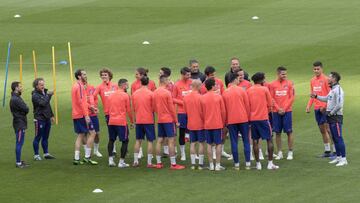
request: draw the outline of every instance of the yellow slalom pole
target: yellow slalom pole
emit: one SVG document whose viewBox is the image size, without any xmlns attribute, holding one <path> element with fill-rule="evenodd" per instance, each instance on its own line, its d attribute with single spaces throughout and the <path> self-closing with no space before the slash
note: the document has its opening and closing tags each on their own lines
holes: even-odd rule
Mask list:
<svg viewBox="0 0 360 203">
<path fill-rule="evenodd" d="M 19 69 L 20 83 L 23 84 L 23 61 L 22 54 L 20 54 L 19 59 Z"/>
<path fill-rule="evenodd" d="M 54 88 L 53 92 L 55 111 L 55 122 L 57 126 L 58 123 L 58 103 L 57 98 L 56 81 L 56 72 L 55 55 L 55 48 L 56 47 L 52 46 L 52 60 L 53 76 L 53 88 Z"/>
<path fill-rule="evenodd" d="M 34 73 L 35 80 L 37 77 L 37 70 L 36 55 L 35 50 L 32 51 L 33 59 Z"/>
<path fill-rule="evenodd" d="M 68 52 L 69 62 L 70 72 L 70 76 L 72 83 L 74 82 L 73 79 L 74 81 L 73 76 L 73 69 L 72 58 L 71 49 L 71 45 L 69 41 L 68 44 Z"/>
</svg>

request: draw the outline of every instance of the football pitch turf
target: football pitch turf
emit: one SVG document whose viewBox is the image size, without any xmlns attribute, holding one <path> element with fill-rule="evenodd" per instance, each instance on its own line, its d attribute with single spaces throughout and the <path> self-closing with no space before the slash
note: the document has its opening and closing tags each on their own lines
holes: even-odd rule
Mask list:
<svg viewBox="0 0 360 203">
<path fill-rule="evenodd" d="M 299 202 L 357 202 L 359 198 L 360 147 L 358 126 L 360 118 L 360 83 L 358 79 L 360 75 L 360 40 L 360 2 L 356 0 L 341 1 L 329 0 L 300 0 L 296 1 L 276 0 L 199 0 L 195 1 L 155 0 L 37 0 L 33 1 L 19 0 L 0 0 L 0 93 L 2 97 L 7 45 L 8 40 L 12 42 L 6 103 L 6 108 L 0 107 L 0 132 L 1 138 L 0 157 L 0 202 L 7 202 Z M 21 53 L 24 58 L 24 98 L 31 109 L 31 83 L 34 78 L 31 51 L 36 49 L 39 75 L 45 78 L 47 86 L 52 90 L 51 65 L 51 46 L 55 45 L 57 62 L 67 59 L 67 41 L 72 43 L 73 60 L 75 68 L 85 68 L 88 73 L 88 79 L 91 84 L 99 84 L 98 70 L 103 66 L 110 67 L 114 73 L 114 82 L 123 77 L 133 82 L 135 68 L 141 65 L 150 69 L 150 78 L 156 80 L 160 66 L 170 66 L 173 71 L 172 80 L 177 80 L 180 68 L 187 65 L 188 59 L 197 58 L 200 62 L 202 71 L 207 64 L 217 68 L 217 74 L 222 80 L 229 67 L 229 59 L 234 56 L 240 57 L 241 64 L 250 75 L 258 71 L 266 72 L 268 81 L 275 79 L 275 70 L 280 64 L 288 67 L 288 77 L 295 82 L 296 96 L 293 112 L 295 142 L 294 161 L 275 161 L 280 167 L 278 171 L 256 170 L 246 171 L 242 166 L 240 171 L 232 170 L 232 161 L 222 160 L 227 171 L 215 172 L 190 170 L 190 156 L 185 163 L 187 170 L 178 171 L 147 169 L 143 159 L 140 168 L 108 168 L 107 163 L 106 148 L 108 139 L 103 114 L 99 115 L 101 126 L 101 151 L 105 157 L 94 159 L 100 162 L 98 166 L 72 166 L 75 136 L 73 132 L 70 95 L 71 83 L 68 65 L 57 65 L 57 77 L 59 108 L 59 125 L 52 127 L 49 146 L 50 151 L 58 159 L 33 162 L 32 140 L 34 136 L 33 115 L 31 110 L 28 116 L 28 124 L 22 158 L 32 165 L 24 170 L 15 168 L 15 139 L 9 107 L 10 82 L 19 78 L 18 58 Z M 305 107 L 309 98 L 309 82 L 312 76 L 312 63 L 316 60 L 322 60 L 326 74 L 335 70 L 342 75 L 341 84 L 345 92 L 344 121 L 343 132 L 347 150 L 349 165 L 341 168 L 328 164 L 328 160 L 315 157 L 323 152 L 322 140 L 312 112 L 306 115 Z M 129 151 L 126 161 L 131 164 L 135 131 L 131 129 Z M 92 194 L 95 188 L 103 189 L 104 193 Z M 283 149 L 287 148 L 285 136 L 283 136 Z M 240 141 L 240 159 L 244 160 Z M 151 45 L 141 45 L 144 40 L 149 41 Z M 259 16 L 259 20 L 252 20 L 251 16 Z M 225 148 L 230 153 L 229 140 Z M 14 18 L 14 14 L 20 14 L 22 18 Z"/>
</svg>

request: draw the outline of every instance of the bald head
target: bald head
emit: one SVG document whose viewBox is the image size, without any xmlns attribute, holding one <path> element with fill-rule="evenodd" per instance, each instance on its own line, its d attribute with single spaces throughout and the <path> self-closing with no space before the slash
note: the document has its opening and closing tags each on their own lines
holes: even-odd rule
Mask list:
<svg viewBox="0 0 360 203">
<path fill-rule="evenodd" d="M 199 91 L 201 87 L 202 83 L 201 80 L 197 79 L 193 79 L 195 80 L 192 80 L 191 86 L 193 91 Z"/>
</svg>

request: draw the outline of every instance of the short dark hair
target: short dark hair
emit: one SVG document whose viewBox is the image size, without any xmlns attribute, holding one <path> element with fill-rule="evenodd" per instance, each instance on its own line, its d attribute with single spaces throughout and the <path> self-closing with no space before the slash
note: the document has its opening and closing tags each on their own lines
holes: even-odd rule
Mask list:
<svg viewBox="0 0 360 203">
<path fill-rule="evenodd" d="M 322 62 L 318 61 L 315 61 L 313 64 L 314 67 L 322 67 L 323 66 Z"/>
<path fill-rule="evenodd" d="M 163 67 L 159 69 L 162 70 L 164 75 L 168 77 L 171 75 L 171 69 L 167 67 Z"/>
<path fill-rule="evenodd" d="M 74 74 L 74 75 L 77 81 L 79 78 L 77 77 L 81 76 L 83 70 L 84 71 L 83 69 L 82 69 L 77 69 Z"/>
<path fill-rule="evenodd" d="M 123 78 L 118 81 L 118 85 L 119 87 L 123 84 L 127 82 L 128 82 L 128 80 Z"/>
<path fill-rule="evenodd" d="M 182 76 L 183 75 L 186 75 L 187 73 L 191 73 L 191 69 L 187 67 L 183 67 L 180 72 Z"/>
<path fill-rule="evenodd" d="M 200 63 L 195 59 L 191 59 L 190 58 L 189 63 L 190 66 L 195 63 Z"/>
<path fill-rule="evenodd" d="M 142 76 L 147 76 L 148 71 L 149 70 L 142 67 L 139 67 L 135 70 Z"/>
<path fill-rule="evenodd" d="M 141 84 L 141 85 L 146 86 L 149 84 L 149 78 L 147 76 L 143 76 L 143 78 L 142 76 L 140 80 Z"/>
<path fill-rule="evenodd" d="M 265 78 L 265 74 L 262 72 L 258 72 L 254 74 L 251 78 L 251 79 L 255 84 L 259 84 L 263 82 Z"/>
<path fill-rule="evenodd" d="M 11 88 L 11 89 L 13 93 L 18 86 L 19 86 L 20 82 L 18 81 L 14 81 L 13 83 L 12 81 Z"/>
<path fill-rule="evenodd" d="M 167 78 L 168 80 L 168 77 L 167 77 L 163 75 L 159 77 L 159 81 L 162 85 L 164 83 Z"/>
<path fill-rule="evenodd" d="M 239 77 L 238 72 L 239 71 L 232 73 L 231 72 L 228 78 L 229 79 L 229 83 L 232 83 L 233 82 Z"/>
<path fill-rule="evenodd" d="M 214 79 L 212 78 L 210 78 L 205 81 L 205 86 L 208 91 L 212 89 L 213 85 L 214 87 L 215 85 L 216 84 Z"/>
<path fill-rule="evenodd" d="M 281 66 L 280 65 L 277 69 L 277 72 L 280 73 L 282 71 L 287 71 L 287 69 L 285 67 Z"/>
<path fill-rule="evenodd" d="M 33 82 L 32 87 L 33 85 L 33 87 L 35 90 L 37 86 L 40 81 L 44 81 L 44 79 L 42 78 L 36 78 Z"/>
<path fill-rule="evenodd" d="M 100 78 L 102 74 L 103 73 L 107 73 L 109 77 L 110 82 L 111 81 L 113 77 L 113 75 L 112 71 L 108 68 L 105 67 L 103 68 L 99 71 Z"/>
<path fill-rule="evenodd" d="M 204 71 L 205 75 L 207 76 L 215 72 L 216 71 L 214 67 L 212 66 L 207 66 Z"/>
<path fill-rule="evenodd" d="M 330 74 L 331 74 L 334 79 L 335 77 L 336 82 L 339 82 L 341 79 L 341 77 L 339 73 L 337 72 L 330 72 Z"/>
<path fill-rule="evenodd" d="M 236 57 L 232 57 L 230 60 L 230 62 L 233 60 L 238 60 L 236 61 L 240 62 L 240 59 Z"/>
</svg>

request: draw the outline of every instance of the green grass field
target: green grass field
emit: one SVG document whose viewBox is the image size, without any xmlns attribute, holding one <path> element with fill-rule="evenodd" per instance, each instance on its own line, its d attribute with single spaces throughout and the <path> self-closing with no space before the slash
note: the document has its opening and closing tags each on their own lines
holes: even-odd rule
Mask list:
<svg viewBox="0 0 360 203">
<path fill-rule="evenodd" d="M 2 98 L 6 55 L 8 41 L 13 42 L 10 67 L 6 108 L 0 108 L 1 145 L 0 150 L 0 202 L 210 202 L 356 202 L 360 197 L 358 176 L 360 165 L 358 157 L 360 152 L 357 126 L 360 118 L 360 97 L 359 66 L 360 2 L 356 0 L 341 1 L 329 0 L 302 0 L 296 1 L 274 0 L 243 0 L 239 1 L 201 0 L 194 1 L 158 0 L 149 1 L 143 0 L 38 0 L 34 1 L 18 0 L 0 0 L 0 94 Z M 138 169 L 120 169 L 107 167 L 107 157 L 96 159 L 100 162 L 98 166 L 72 166 L 74 142 L 75 138 L 71 119 L 70 94 L 71 84 L 68 65 L 57 65 L 59 112 L 59 126 L 53 126 L 50 141 L 50 150 L 58 159 L 49 161 L 34 162 L 32 146 L 33 133 L 32 112 L 28 115 L 29 125 L 23 149 L 23 158 L 32 165 L 23 171 L 15 168 L 14 133 L 11 125 L 12 119 L 8 106 L 10 82 L 19 78 L 18 57 L 22 52 L 24 59 L 24 99 L 31 106 L 30 94 L 32 90 L 31 85 L 34 76 L 30 51 L 36 49 L 39 74 L 46 79 L 48 88 L 52 89 L 51 68 L 51 45 L 56 47 L 57 61 L 67 60 L 67 41 L 72 42 L 73 61 L 75 66 L 87 69 L 89 83 L 96 84 L 101 82 L 98 76 L 99 67 L 108 66 L 113 70 L 116 80 L 123 77 L 133 81 L 135 67 L 144 66 L 150 69 L 150 77 L 155 79 L 161 66 L 170 66 L 174 72 L 172 79 L 177 80 L 180 67 L 186 66 L 189 59 L 195 58 L 200 61 L 201 69 L 210 64 L 217 68 L 217 75 L 222 79 L 229 66 L 229 59 L 234 56 L 240 57 L 242 66 L 251 74 L 260 71 L 266 72 L 269 81 L 274 79 L 276 66 L 283 65 L 287 67 L 289 79 L 294 80 L 296 91 L 294 110 L 295 157 L 293 161 L 278 161 L 279 171 L 231 170 L 232 161 L 222 161 L 228 170 L 218 173 L 186 170 L 178 171 L 145 169 L 144 165 Z M 345 106 L 344 137 L 347 148 L 349 165 L 343 168 L 337 168 L 328 164 L 328 160 L 316 158 L 323 150 L 322 139 L 315 123 L 313 113 L 305 114 L 305 108 L 309 95 L 309 81 L 312 76 L 312 63 L 316 60 L 322 60 L 326 74 L 335 69 L 343 75 L 341 83 L 346 95 Z M 107 142 L 105 123 L 100 114 L 102 132 L 100 151 L 105 155 Z M 131 163 L 134 135 L 132 129 L 129 155 L 126 161 Z M 105 191 L 100 194 L 92 194 L 96 187 Z M 256 15 L 261 19 L 255 21 L 250 18 Z M 22 18 L 14 18 L 14 14 L 21 14 Z M 146 39 L 151 45 L 141 45 Z M 229 141 L 226 146 L 229 152 Z"/>
</svg>

